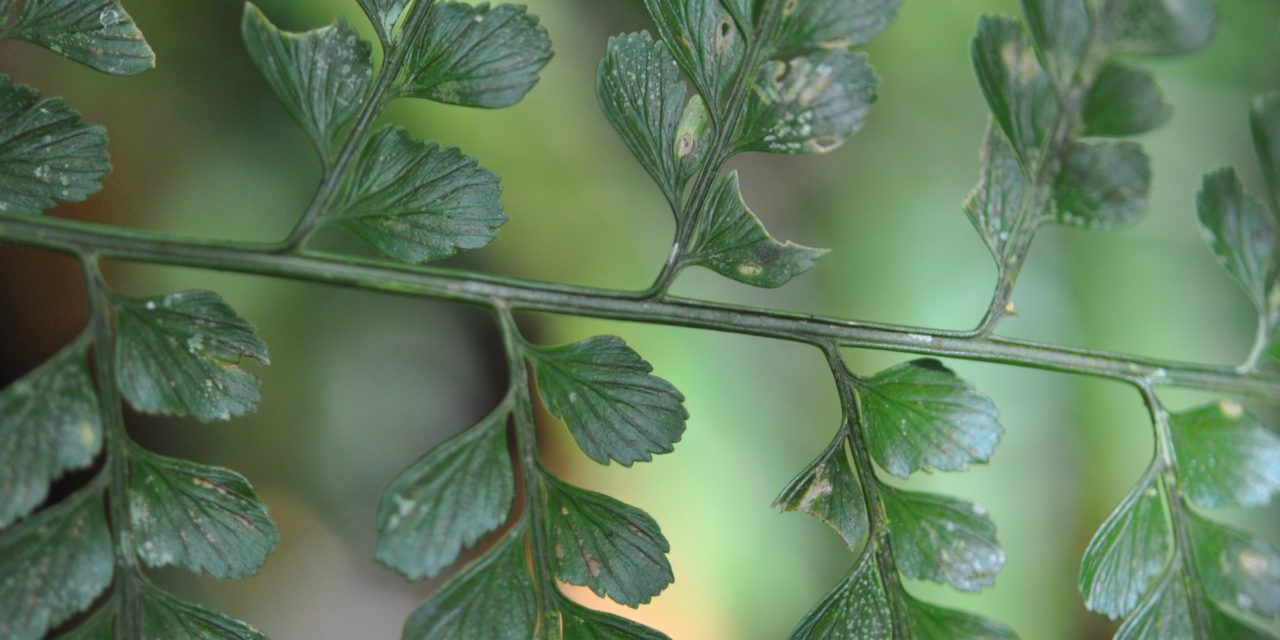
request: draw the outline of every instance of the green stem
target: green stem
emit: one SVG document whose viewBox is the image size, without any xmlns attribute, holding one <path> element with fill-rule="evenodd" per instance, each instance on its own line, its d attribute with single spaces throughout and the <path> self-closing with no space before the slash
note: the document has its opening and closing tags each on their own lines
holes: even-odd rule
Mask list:
<svg viewBox="0 0 1280 640">
<path fill-rule="evenodd" d="M 328 211 L 350 165 L 381 111 L 389 100 L 388 91 L 399 75 L 411 47 L 402 43 L 412 43 L 417 30 L 424 22 L 434 3 L 426 3 L 426 9 L 415 11 L 408 19 L 395 47 L 386 52 L 375 85 L 366 98 L 354 123 L 346 135 L 338 154 L 332 163 L 327 166 L 316 193 L 302 216 L 287 238 L 278 244 L 270 246 L 270 250 L 285 253 L 297 251 L 317 228 Z"/>
<path fill-rule="evenodd" d="M 103 424 L 106 454 L 105 465 L 109 480 L 106 493 L 111 532 L 115 553 L 117 594 L 122 604 L 116 619 L 115 636 L 121 638 L 142 638 L 141 599 L 136 595 L 139 567 L 131 532 L 128 500 L 129 476 L 129 439 L 123 419 L 121 397 L 114 370 L 115 350 L 115 332 L 108 289 L 103 280 L 96 256 L 86 253 L 78 256 L 89 298 L 93 351 L 93 366 L 98 389 L 99 409 Z"/>
<path fill-rule="evenodd" d="M 509 308 L 496 303 L 492 308 L 499 324 L 510 373 L 510 396 L 514 402 L 513 414 L 515 427 L 516 449 L 525 491 L 524 517 L 529 524 L 530 547 L 534 572 L 534 583 L 539 605 L 539 628 L 534 637 L 543 640 L 558 638 L 559 620 L 558 590 L 547 552 L 550 546 L 547 540 L 543 517 L 547 507 L 546 487 L 536 439 L 536 425 L 522 337 Z"/>
<path fill-rule="evenodd" d="M 1011 297 L 1019 274 L 1028 253 L 1037 228 L 1050 219 L 1042 213 L 1051 207 L 1053 199 L 1053 180 L 1060 170 L 1062 156 L 1068 148 L 1077 129 L 1087 92 L 1096 78 L 1097 71 L 1105 61 L 1105 50 L 1092 35 L 1080 62 L 1067 83 L 1054 83 L 1058 95 L 1059 109 L 1050 137 L 1036 163 L 1028 172 L 1032 179 L 1033 195 L 1020 210 L 1013 231 L 1015 240 L 999 258 L 997 283 L 987 310 L 978 325 L 966 334 L 974 336 L 989 336 L 1004 318 L 1014 313 Z"/>
<path fill-rule="evenodd" d="M 1150 384 L 1137 384 L 1150 414 L 1155 432 L 1156 470 L 1160 492 L 1170 516 L 1170 523 L 1174 538 L 1174 555 L 1166 571 L 1176 571 L 1180 574 L 1174 579 L 1180 579 L 1188 601 L 1188 609 L 1193 625 L 1196 640 L 1213 640 L 1210 618 L 1198 568 L 1195 562 L 1193 545 L 1190 533 L 1190 517 L 1189 508 L 1180 489 L 1176 456 L 1173 447 L 1173 436 L 1167 411 L 1163 407 Z"/>
<path fill-rule="evenodd" d="M 1260 312 L 1257 324 L 1255 339 L 1246 360 L 1236 369 L 1242 373 L 1246 373 L 1254 371 L 1269 346 L 1268 323 L 1266 312 Z"/>
<path fill-rule="evenodd" d="M 636 299 L 632 293 L 485 275 L 450 269 L 400 265 L 381 260 L 308 252 L 291 255 L 264 253 L 258 245 L 212 242 L 55 218 L 0 215 L 0 241 L 71 254 L 95 254 L 103 258 L 239 272 L 415 296 L 435 297 L 490 307 L 500 303 L 518 311 L 535 311 L 705 329 L 810 343 L 832 342 L 841 347 L 861 347 L 999 363 L 1127 381 L 1148 381 L 1151 385 L 1188 388 L 1280 401 L 1280 375 L 1264 371 L 1240 372 L 1232 367 L 1204 365 L 1047 344 L 998 336 L 972 337 L 961 333 L 731 305 L 673 297 L 660 300 Z"/>
<path fill-rule="evenodd" d="M 901 597 L 903 591 L 889 534 L 888 519 L 881 491 L 893 491 L 880 483 L 869 455 L 864 432 L 865 423 L 851 376 L 837 346 L 831 342 L 821 345 L 838 389 L 844 420 L 843 430 L 848 447 L 852 455 L 854 472 L 859 481 L 868 522 L 868 541 L 863 553 L 873 553 L 877 572 L 889 603 L 894 640 L 908 640 L 911 636 L 909 616 Z"/>
<path fill-rule="evenodd" d="M 706 163 L 698 173 L 695 184 L 678 220 L 676 238 L 666 261 L 652 285 L 641 294 L 642 299 L 663 297 L 683 268 L 690 248 L 701 234 L 707 218 L 706 205 L 722 169 L 735 152 L 731 147 L 738 123 L 746 104 L 746 99 L 752 93 L 747 88 L 770 51 L 771 35 L 778 22 L 780 4 L 775 0 L 767 0 L 763 9 L 764 23 L 750 40 L 743 58 L 744 62 L 730 83 L 727 102 L 722 113 L 708 113 L 712 123 L 712 136 Z M 705 96 L 704 101 L 709 108 L 720 103 Z"/>
</svg>

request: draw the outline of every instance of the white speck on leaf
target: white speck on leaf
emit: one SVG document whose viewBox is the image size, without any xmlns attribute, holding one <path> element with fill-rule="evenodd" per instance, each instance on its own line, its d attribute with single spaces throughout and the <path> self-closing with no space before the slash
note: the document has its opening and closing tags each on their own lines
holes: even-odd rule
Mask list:
<svg viewBox="0 0 1280 640">
<path fill-rule="evenodd" d="M 1219 403 L 1219 409 L 1224 416 L 1228 418 L 1233 419 L 1240 417 L 1243 412 L 1243 407 L 1236 401 L 1223 399 Z"/>
</svg>

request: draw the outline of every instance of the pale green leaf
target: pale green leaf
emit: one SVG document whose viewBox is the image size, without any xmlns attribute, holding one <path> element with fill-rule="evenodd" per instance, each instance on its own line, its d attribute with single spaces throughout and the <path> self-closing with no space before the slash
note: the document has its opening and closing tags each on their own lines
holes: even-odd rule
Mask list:
<svg viewBox="0 0 1280 640">
<path fill-rule="evenodd" d="M 791 634 L 790 640 L 882 640 L 895 637 L 889 600 L 876 569 L 874 546 L 868 545 L 855 566 L 842 582 L 810 611 Z"/>
<path fill-rule="evenodd" d="M 910 622 L 912 640 L 1017 640 L 1017 636 L 1009 627 L 995 620 L 964 612 L 944 608 L 920 601 L 908 595 L 904 595 Z"/>
<path fill-rule="evenodd" d="M 358 37 L 354 30 L 342 22 L 302 33 L 287 32 L 275 27 L 255 5 L 246 3 L 242 21 L 242 34 L 250 56 L 285 107 L 312 139 L 326 163 L 334 150 L 341 129 L 355 117 L 368 90 L 372 74 L 371 45 Z"/>
<path fill-rule="evenodd" d="M 414 139 L 404 128 L 388 125 L 375 132 L 366 142 L 331 206 L 328 221 L 341 224 L 384 253 L 403 262 L 417 263 L 449 256 L 461 249 L 479 248 L 491 242 L 506 219 L 500 199 L 501 187 L 497 176 L 454 147 L 444 148 Z"/>
<path fill-rule="evenodd" d="M 1280 92 L 1271 92 L 1256 97 L 1252 103 L 1250 114 L 1251 129 L 1255 148 L 1266 185 L 1273 211 L 1280 216 Z"/>
<path fill-rule="evenodd" d="M 774 506 L 780 507 L 785 511 L 800 511 L 811 514 L 830 525 L 843 539 L 850 548 L 857 548 L 866 537 L 868 525 L 861 484 L 850 463 L 845 448 L 846 439 L 843 429 L 824 452 L 788 483 L 774 502 Z"/>
<path fill-rule="evenodd" d="M 527 640 L 532 637 L 536 623 L 537 607 L 534 596 L 534 587 L 527 570 L 524 546 L 524 527 L 517 527 L 484 556 L 458 573 L 415 611 L 405 624 L 402 640 Z"/>
<path fill-rule="evenodd" d="M 189 415 L 204 421 L 228 418 L 254 410 L 259 398 L 259 379 L 239 367 L 246 356 L 266 365 L 269 361 L 265 344 L 254 334 L 252 325 L 242 318 L 214 292 L 197 290 L 141 299 L 119 296 L 112 297 L 117 320 L 118 340 L 114 365 L 118 383 L 125 398 L 139 411 L 164 414 Z"/>
<path fill-rule="evenodd" d="M 1073 143 L 1066 152 L 1061 169 L 1054 184 L 1054 194 L 1057 206 L 1054 219 L 1061 224 L 1087 228 L 1113 228 L 1133 222 L 1145 211 L 1150 184 L 1150 161 L 1137 144 L 1127 143 Z"/>
<path fill-rule="evenodd" d="M 97 480 L 68 498 L 0 532 L 0 638 L 7 640 L 39 640 L 49 630 L 90 605 L 111 582 L 114 571 L 112 544 L 103 504 L 103 482 Z"/>
<path fill-rule="evenodd" d="M 1234 401 L 1225 400 L 1172 414 L 1169 419 L 1178 466 L 1181 491 L 1196 504 L 1203 507 L 1256 506 L 1267 503 L 1273 493 L 1280 490 L 1280 439 Z"/>
<path fill-rule="evenodd" d="M 37 214 L 55 206 L 57 200 L 68 202 L 82 201 L 102 187 L 98 181 L 110 171 L 105 130 L 101 127 L 82 123 L 80 113 L 68 107 L 61 98 L 43 99 L 39 92 L 27 85 L 13 82 L 7 75 L 0 74 L 0 213 Z"/>
<path fill-rule="evenodd" d="M 359 4 L 374 26 L 383 43 L 392 43 L 392 30 L 409 4 L 410 0 L 358 0 Z"/>
<path fill-rule="evenodd" d="M 563 418 L 581 449 L 592 459 L 606 465 L 611 457 L 626 467 L 637 461 L 649 461 L 654 453 L 671 452 L 683 432 L 688 415 L 682 404 L 685 397 L 667 381 L 649 374 L 653 368 L 617 336 L 596 336 L 577 343 L 556 347 L 529 347 L 527 352 L 535 366 L 539 392 L 546 407 L 556 417 Z"/>
<path fill-rule="evenodd" d="M 1108 518 L 1090 542 L 1083 556 L 1078 584 L 1088 609 L 1116 618 L 1123 616 L 1132 611 L 1153 580 L 1162 571 L 1173 543 L 1164 501 L 1158 488 L 1154 471 L 1149 470 Z"/>
<path fill-rule="evenodd" d="M 675 134 L 675 152 L 680 161 L 680 174 L 685 181 L 699 169 L 705 157 L 706 144 L 710 126 L 710 116 L 700 95 L 694 93 L 685 103 Z"/>
<path fill-rule="evenodd" d="M 506 107 L 520 100 L 538 81 L 538 72 L 552 57 L 548 35 L 535 16 L 528 15 L 524 6 L 502 4 L 492 7 L 487 3 L 472 5 L 460 2 L 432 2 L 419 1 L 411 11 L 430 11 L 425 23 L 412 42 L 401 36 L 399 46 L 409 47 L 406 62 L 397 85 L 401 96 L 424 98 L 449 104 L 493 108 Z"/>
<path fill-rule="evenodd" d="M 1100 39 L 1108 44 L 1113 52 L 1149 55 L 1168 55 L 1190 53 L 1203 48 L 1211 41 L 1217 22 L 1217 13 L 1212 0 L 1109 0 L 1097 21 L 1100 26 Z"/>
<path fill-rule="evenodd" d="M 678 148 L 676 131 L 685 105 L 685 88 L 675 63 L 664 44 L 654 42 L 647 32 L 610 37 L 605 58 L 601 61 L 597 74 L 597 93 L 603 112 L 636 158 L 657 183 L 670 202 L 678 203 L 688 176 L 683 160 L 696 153 L 699 140 L 691 134 Z"/>
<path fill-rule="evenodd" d="M 45 501 L 50 482 L 69 470 L 81 468 L 90 464 L 103 445 L 97 395 L 87 369 L 85 341 L 77 340 L 36 369 L 0 392 L 0 528 L 27 514 Z"/>
<path fill-rule="evenodd" d="M 734 20 L 719 0 L 644 0 L 661 38 L 666 44 L 672 56 L 713 113 L 720 113 L 723 102 L 724 93 L 734 75 L 745 60 L 745 40 Z"/>
<path fill-rule="evenodd" d="M 607 613 L 586 608 L 565 599 L 561 601 L 562 640 L 671 640 L 667 635 L 638 623 Z"/>
<path fill-rule="evenodd" d="M 569 583 L 589 587 L 596 593 L 632 607 L 648 602 L 674 579 L 671 567 L 666 555 L 670 548 L 657 523 L 645 512 L 605 495 L 572 486 L 546 474 L 547 512 L 545 519 L 548 542 L 554 546 L 546 551 L 559 579 Z"/>
<path fill-rule="evenodd" d="M 1197 198 L 1197 210 L 1200 224 L 1214 253 L 1227 270 L 1240 283 L 1259 312 L 1264 314 L 1268 307 L 1268 294 L 1276 278 L 1277 269 L 1276 248 L 1276 221 L 1257 200 L 1245 194 L 1234 169 L 1224 168 L 1206 175 Z"/>
<path fill-rule="evenodd" d="M 1120 628 L 1115 636 L 1115 640 L 1189 640 L 1196 637 L 1195 626 L 1189 611 L 1189 603 L 1183 583 L 1175 571 L 1170 571 L 1159 581 L 1151 592 L 1137 607 Z"/>
<path fill-rule="evenodd" d="M 896 17 L 901 0 L 790 0 L 783 3 L 783 15 L 775 40 L 775 45 L 781 52 L 800 52 L 818 49 L 844 49 L 865 45 L 887 28 Z"/>
<path fill-rule="evenodd" d="M 785 61 L 775 60 L 765 66 L 755 79 L 743 119 L 741 133 L 735 144 L 738 150 L 790 154 L 827 152 L 838 147 L 859 128 L 876 97 L 878 79 L 866 59 L 866 54 L 841 51 L 822 51 Z"/>
<path fill-rule="evenodd" d="M 987 462 L 1004 432 L 997 419 L 998 412 L 992 401 L 934 359 L 920 359 L 890 367 L 867 380 L 855 380 L 866 424 L 868 449 L 878 464 L 891 474 L 904 478 L 921 469 L 960 471 L 967 469 L 970 463 Z"/>
<path fill-rule="evenodd" d="M 980 504 L 949 496 L 900 490 L 885 486 L 881 491 L 898 569 L 908 578 L 929 580 L 950 585 L 962 591 L 977 591 L 994 584 L 994 578 L 1005 562 L 1005 554 L 996 539 L 996 526 Z"/>
<path fill-rule="evenodd" d="M 1209 596 L 1225 604 L 1269 619 L 1280 615 L 1280 551 L 1265 541 L 1246 532 L 1192 515 L 1190 530 L 1198 576 Z"/>
<path fill-rule="evenodd" d="M 178 599 L 150 585 L 145 585 L 143 589 L 143 634 L 146 639 L 183 640 L 268 640 L 267 636 L 250 625 L 203 606 Z"/>
<path fill-rule="evenodd" d="M 977 34 L 971 46 L 971 54 L 979 82 L 992 113 L 1025 166 L 1031 166 L 1044 150 L 1057 118 L 1059 109 L 1057 96 L 1049 78 L 1040 67 L 1036 54 L 1021 25 L 1017 21 L 1007 17 L 984 16 L 980 19 Z"/>
<path fill-rule="evenodd" d="M 767 232 L 757 217 L 747 207 L 740 193 L 737 171 L 722 178 L 706 205 L 709 213 L 703 230 L 688 253 L 687 264 L 706 267 L 734 280 L 759 287 L 771 288 L 780 286 L 812 267 L 816 260 L 830 250 L 812 248 L 790 242 L 780 243 Z"/>
<path fill-rule="evenodd" d="M 155 57 L 133 20 L 117 0 L 24 0 L 16 20 L 0 27 L 0 38 L 18 38 L 38 44 L 68 58 L 109 74 L 128 75 L 139 73 L 155 66 Z M 7 10 L 13 3 L 3 3 Z"/>
<path fill-rule="evenodd" d="M 1200 599 L 1195 608 L 1186 589 L 1186 584 L 1179 572 L 1170 570 L 1118 630 L 1114 640 L 1188 640 L 1194 638 L 1198 640 L 1270 640 L 1277 637 L 1273 634 L 1263 631 L 1223 610 L 1212 601 Z M 1199 625 L 1195 622 L 1196 612 L 1203 612 L 1204 618 Z M 1207 635 L 1197 632 L 1201 628 Z"/>
<path fill-rule="evenodd" d="M 1049 71 L 1062 85 L 1070 82 L 1079 67 L 1089 40 L 1091 27 L 1089 13 L 1084 0 L 1021 0 L 1022 11 L 1026 17 L 1028 29 Z"/>
<path fill-rule="evenodd" d="M 1173 109 L 1165 102 L 1152 74 L 1148 71 L 1113 62 L 1104 66 L 1090 88 L 1083 105 L 1082 118 L 1084 125 L 1083 136 L 1125 136 L 1143 133 L 1161 126 L 1170 118 Z"/>
<path fill-rule="evenodd" d="M 1028 192 L 1026 179 L 1016 156 L 1009 144 L 1007 137 L 995 123 L 990 122 L 980 152 L 981 166 L 978 183 L 963 203 L 963 209 L 971 222 L 998 263 L 1002 263 L 1006 249 L 1026 225 L 1023 216 L 1024 199 Z"/>
<path fill-rule="evenodd" d="M 439 445 L 396 477 L 383 495 L 377 514 L 378 541 L 375 558 L 413 580 L 434 576 L 455 561 L 461 549 L 473 546 L 481 537 L 506 521 L 515 496 L 513 467 L 507 451 L 506 430 L 509 408 L 504 404 L 493 411 L 478 424 Z"/>
<path fill-rule="evenodd" d="M 131 451 L 132 472 L 128 498 L 132 535 L 138 556 L 150 567 L 178 565 L 219 578 L 235 578 L 255 574 L 279 541 L 279 534 L 266 509 L 244 477 L 230 470 L 162 456 L 134 447 Z"/>
</svg>

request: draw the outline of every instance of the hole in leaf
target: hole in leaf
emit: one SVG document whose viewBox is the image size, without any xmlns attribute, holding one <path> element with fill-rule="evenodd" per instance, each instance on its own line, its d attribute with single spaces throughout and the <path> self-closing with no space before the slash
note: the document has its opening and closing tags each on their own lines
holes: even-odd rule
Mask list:
<svg viewBox="0 0 1280 640">
<path fill-rule="evenodd" d="M 724 53 L 730 46 L 734 33 L 734 27 L 731 18 L 727 15 L 723 15 L 719 20 L 714 30 L 713 39 L 714 50 L 718 53 Z"/>
</svg>

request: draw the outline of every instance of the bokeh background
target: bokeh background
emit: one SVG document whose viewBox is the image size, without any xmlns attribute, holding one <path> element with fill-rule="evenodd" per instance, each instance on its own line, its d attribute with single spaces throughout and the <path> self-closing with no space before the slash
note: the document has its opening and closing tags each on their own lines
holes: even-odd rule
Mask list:
<svg viewBox="0 0 1280 640">
<path fill-rule="evenodd" d="M 254 482 L 282 531 L 282 543 L 257 577 L 237 582 L 194 578 L 176 570 L 158 573 L 174 589 L 251 621 L 277 640 L 395 639 L 404 619 L 438 583 L 411 584 L 373 562 L 373 517 L 381 491 L 396 473 L 434 445 L 483 417 L 498 397 L 505 377 L 489 318 L 465 306 L 186 269 L 110 265 L 110 282 L 128 293 L 155 294 L 191 288 L 216 289 L 260 329 L 274 362 L 261 370 L 264 397 L 257 414 L 218 425 L 129 415 L 133 435 L 157 451 L 236 468 Z M 834 390 L 820 353 L 796 345 L 691 330 L 548 316 L 526 316 L 522 324 L 541 343 L 566 343 L 604 332 L 621 335 L 684 393 L 692 417 L 675 453 L 629 469 L 598 466 L 577 452 L 562 425 L 543 419 L 544 454 L 556 472 L 648 510 L 670 538 L 677 581 L 651 604 L 627 613 L 681 640 L 779 640 L 850 567 L 853 557 L 834 534 L 812 518 L 769 508 L 778 490 L 825 445 L 839 421 Z M 974 325 L 991 293 L 994 265 L 958 206 L 978 176 L 977 150 L 987 114 L 968 59 L 968 42 L 980 13 L 1018 11 L 1015 0 L 906 0 L 897 22 L 868 49 L 882 79 L 879 101 L 861 132 L 836 152 L 816 157 L 749 156 L 736 159 L 747 201 L 777 237 L 836 249 L 814 269 L 781 290 L 757 291 L 696 269 L 681 276 L 673 293 L 876 321 L 958 329 Z M 1250 96 L 1280 87 L 1280 4 L 1272 0 L 1222 0 L 1219 38 L 1200 55 L 1151 63 L 1176 112 L 1169 125 L 1140 139 L 1153 157 L 1154 185 L 1149 214 L 1137 226 L 1107 233 L 1048 228 L 1039 235 L 1015 296 L 1020 315 L 1000 327 L 1008 335 L 1147 355 L 1228 364 L 1242 360 L 1253 334 L 1252 309 L 1204 245 L 1193 214 L 1201 174 L 1228 163 L 1260 194 L 1245 115 Z M 239 44 L 239 1 L 126 0 L 159 57 L 158 69 L 132 78 L 107 78 L 24 43 L 0 42 L 0 70 L 67 102 L 110 130 L 113 172 L 99 195 L 53 214 L 211 237 L 271 241 L 287 234 L 315 187 L 319 169 L 307 142 L 262 81 Z M 650 26 L 639 0 L 533 0 L 557 53 L 533 92 L 514 108 L 487 112 L 404 100 L 384 115 L 426 139 L 460 147 L 502 176 L 510 221 L 495 244 L 444 264 L 502 274 L 622 289 L 646 287 L 664 256 L 674 227 L 659 195 L 597 110 L 593 76 L 609 35 Z M 1116 624 L 1084 610 L 1074 585 L 1079 558 L 1091 535 L 1143 469 L 1153 449 L 1145 411 L 1133 390 L 1105 381 L 952 360 L 948 364 L 997 401 L 1007 433 L 991 464 L 964 474 L 922 474 L 908 486 L 957 494 L 984 503 L 997 523 L 1009 560 L 995 587 L 973 596 L 913 582 L 911 590 L 931 600 L 1002 618 L 1028 640 L 1108 639 Z M 0 383 L 8 384 L 58 349 L 86 321 L 83 288 L 69 259 L 0 245 Z M 353 0 L 262 0 L 261 7 L 281 26 L 299 31 L 342 17 L 372 37 Z M 1280 543 L 1280 509 L 1217 513 Z M 901 354 L 850 351 L 852 367 L 868 374 L 907 358 Z M 317 237 L 317 248 L 368 251 L 336 232 Z M 1174 408 L 1208 400 L 1203 394 L 1168 393 Z M 1275 425 L 1274 409 L 1253 407 Z"/>
</svg>

